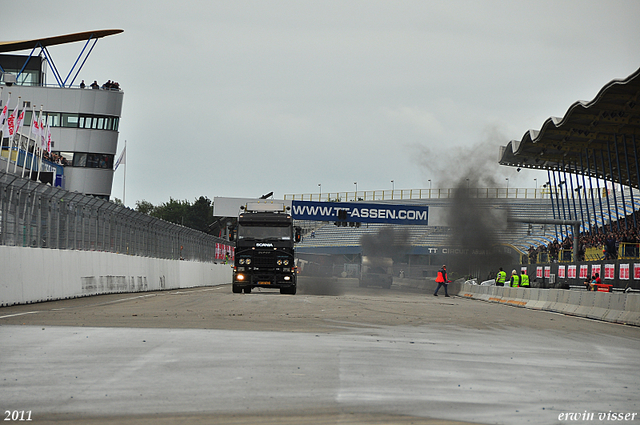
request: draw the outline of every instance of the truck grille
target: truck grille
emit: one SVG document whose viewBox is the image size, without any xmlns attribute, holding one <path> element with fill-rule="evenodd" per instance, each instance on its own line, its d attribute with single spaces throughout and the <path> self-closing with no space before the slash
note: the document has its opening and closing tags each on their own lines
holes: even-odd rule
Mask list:
<svg viewBox="0 0 640 425">
<path fill-rule="evenodd" d="M 276 267 L 276 259 L 274 254 L 269 252 L 270 253 L 262 253 L 258 252 L 253 257 L 252 266 L 257 267 Z"/>
</svg>

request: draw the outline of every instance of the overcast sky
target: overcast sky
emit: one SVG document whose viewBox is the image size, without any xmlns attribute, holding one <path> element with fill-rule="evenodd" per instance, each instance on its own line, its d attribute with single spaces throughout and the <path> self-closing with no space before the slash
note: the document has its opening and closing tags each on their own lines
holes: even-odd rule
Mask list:
<svg viewBox="0 0 640 425">
<path fill-rule="evenodd" d="M 496 184 L 532 188 L 547 175 L 497 165 L 499 147 L 542 125 L 549 116 L 562 116 L 576 100 L 591 100 L 608 81 L 627 77 L 640 67 L 640 1 L 437 1 L 415 0 L 375 1 L 243 1 L 90 1 L 54 1 L 24 0 L 10 8 L 3 8 L 0 41 L 38 38 L 99 29 L 123 29 L 125 33 L 100 39 L 79 77 L 88 81 L 117 80 L 125 92 L 119 138 L 118 155 L 127 140 L 126 205 L 145 199 L 157 205 L 172 198 L 192 201 L 201 196 L 255 197 L 273 191 L 278 199 L 285 194 L 312 193 L 335 192 L 359 190 L 392 189 L 415 189 L 433 187 L 451 187 L 466 168 L 478 168 L 495 175 Z M 61 73 L 67 74 L 83 46 L 81 42 L 49 49 Z M 121 166 L 115 174 L 112 196 L 122 199 L 124 170 Z"/>
</svg>

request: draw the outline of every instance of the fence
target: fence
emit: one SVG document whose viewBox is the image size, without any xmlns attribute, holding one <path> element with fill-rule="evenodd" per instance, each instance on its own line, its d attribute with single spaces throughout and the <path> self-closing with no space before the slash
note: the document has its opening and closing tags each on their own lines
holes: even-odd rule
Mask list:
<svg viewBox="0 0 640 425">
<path fill-rule="evenodd" d="M 317 201 L 375 201 L 433 199 L 446 199 L 458 196 L 462 193 L 470 198 L 487 199 L 550 199 L 552 194 L 554 198 L 564 198 L 566 194 L 558 188 L 472 188 L 460 187 L 456 188 L 410 189 L 334 192 L 322 193 L 288 194 L 284 195 L 284 200 Z M 567 194 L 566 198 L 571 199 L 580 197 L 589 199 L 598 197 L 598 189 L 589 189 L 578 194 L 574 192 Z M 607 190 L 602 190 L 602 196 L 607 196 Z"/>
<path fill-rule="evenodd" d="M 229 244 L 225 240 L 188 228 L 161 220 L 104 200 L 67 191 L 0 171 L 0 245 L 60 249 L 101 251 L 167 259 L 181 259 L 210 262 L 216 258 L 216 244 Z"/>
</svg>

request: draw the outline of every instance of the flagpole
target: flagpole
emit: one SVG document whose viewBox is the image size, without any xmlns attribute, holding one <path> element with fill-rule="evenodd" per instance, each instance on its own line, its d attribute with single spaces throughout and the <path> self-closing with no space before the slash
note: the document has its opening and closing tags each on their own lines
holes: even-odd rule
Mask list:
<svg viewBox="0 0 640 425">
<path fill-rule="evenodd" d="M 19 112 L 19 105 L 21 97 L 19 96 L 17 105 L 14 111 L 11 116 L 11 123 L 8 122 L 8 127 L 10 126 L 12 127 L 7 129 L 9 129 L 9 155 L 7 160 L 6 173 L 9 173 L 9 165 L 11 158 L 13 147 L 13 141 L 15 134 L 15 127 L 16 111 Z"/>
<path fill-rule="evenodd" d="M 32 161 L 29 178 L 32 179 L 33 170 L 34 166 L 34 162 L 37 157 L 37 153 L 40 149 L 39 145 L 41 144 L 41 128 L 40 130 L 42 114 L 43 105 L 41 105 L 37 122 L 38 130 L 34 137 L 34 158 L 33 156 Z M 34 125 L 32 121 L 32 128 Z M 36 143 L 36 139 L 37 141 L 39 143 Z M 39 171 L 39 166 L 38 169 Z"/>
<path fill-rule="evenodd" d="M 126 156 L 124 166 L 125 166 L 124 170 L 123 189 L 123 205 L 126 206 L 125 199 L 126 201 L 126 175 L 127 165 Z M 127 141 L 125 139 L 125 145 L 124 149 L 126 153 L 126 145 Z"/>
<path fill-rule="evenodd" d="M 19 155 L 22 135 L 18 133 L 23 124 L 24 120 L 25 111 L 25 107 L 23 104 L 23 108 L 21 113 L 19 113 L 17 121 L 15 125 L 14 137 L 16 133 L 18 136 L 18 141 L 16 144 L 16 152 L 17 150 L 16 160 L 14 164 L 14 175 L 17 171 L 17 168 L 19 160 Z M 26 164 L 26 154 L 25 156 L 25 160 L 23 164 L 23 171 Z"/>
<path fill-rule="evenodd" d="M 35 115 L 35 108 L 33 105 L 32 108 L 31 124 L 29 127 L 29 134 L 27 140 L 25 155 L 25 157 L 22 169 L 22 173 L 21 177 L 24 178 L 25 170 L 26 170 L 27 160 L 29 148 L 33 126 L 33 118 Z M 32 154 L 31 167 L 33 163 L 33 156 Z M 34 152 L 35 154 L 35 150 L 34 148 Z"/>
<path fill-rule="evenodd" d="M 4 130 L 6 121 L 8 118 L 9 107 L 11 96 L 11 92 L 8 92 L 8 96 L 7 103 L 3 106 L 2 113 L 0 116 L 0 134 L 3 134 L 0 138 L 0 155 L 1 157 L 2 147 L 2 141 L 5 135 L 5 131 Z M 7 161 L 9 160 L 9 156 L 8 155 Z"/>
</svg>

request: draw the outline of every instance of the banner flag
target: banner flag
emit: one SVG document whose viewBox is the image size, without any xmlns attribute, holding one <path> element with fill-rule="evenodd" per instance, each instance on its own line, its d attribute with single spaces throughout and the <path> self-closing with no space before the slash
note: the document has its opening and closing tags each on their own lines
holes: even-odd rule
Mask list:
<svg viewBox="0 0 640 425">
<path fill-rule="evenodd" d="M 7 103 L 3 106 L 2 111 L 0 114 L 0 131 L 2 131 L 4 135 L 5 134 L 4 130 L 7 118 L 8 112 L 8 106 L 10 102 L 10 92 L 7 101 Z"/>
<path fill-rule="evenodd" d="M 15 131 L 16 133 L 20 131 L 22 127 L 24 122 L 25 112 L 26 106 L 23 106 L 23 108 L 17 118 Z"/>
<path fill-rule="evenodd" d="M 126 144 L 125 146 L 119 157 L 116 162 L 114 167 L 114 171 L 117 170 L 118 166 L 122 163 L 122 164 L 126 164 Z"/>
<path fill-rule="evenodd" d="M 52 140 L 50 128 L 49 123 L 47 123 L 46 130 L 46 149 L 48 153 L 51 153 L 51 146 Z"/>
<path fill-rule="evenodd" d="M 32 125 L 31 123 L 32 130 L 31 130 L 34 137 L 35 138 L 41 137 L 41 126 L 38 120 L 37 114 L 35 112 L 35 108 L 34 111 L 32 115 Z"/>
<path fill-rule="evenodd" d="M 11 138 L 10 143 L 11 145 L 11 141 L 14 136 L 16 127 L 15 124 L 16 124 L 16 120 L 19 110 L 18 111 L 18 106 L 17 104 L 14 110 L 11 115 L 7 118 L 5 128 L 6 126 L 6 129 L 5 136 Z"/>
</svg>

